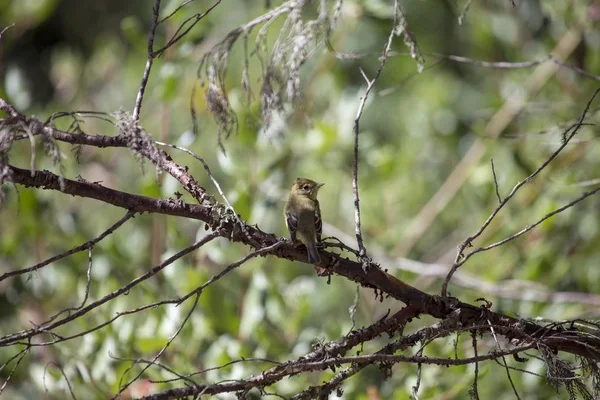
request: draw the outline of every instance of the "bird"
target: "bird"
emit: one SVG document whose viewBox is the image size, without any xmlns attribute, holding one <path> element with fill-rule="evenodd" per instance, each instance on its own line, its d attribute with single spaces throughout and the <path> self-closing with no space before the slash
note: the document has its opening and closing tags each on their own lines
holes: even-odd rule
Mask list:
<svg viewBox="0 0 600 400">
<path fill-rule="evenodd" d="M 321 259 L 315 244 L 321 241 L 322 225 L 320 206 L 317 197 L 319 190 L 325 183 L 319 183 L 307 178 L 297 178 L 292 187 L 288 200 L 284 208 L 285 222 L 293 242 L 299 241 L 306 246 L 308 255 L 308 263 L 315 265 L 320 265 Z"/>
</svg>

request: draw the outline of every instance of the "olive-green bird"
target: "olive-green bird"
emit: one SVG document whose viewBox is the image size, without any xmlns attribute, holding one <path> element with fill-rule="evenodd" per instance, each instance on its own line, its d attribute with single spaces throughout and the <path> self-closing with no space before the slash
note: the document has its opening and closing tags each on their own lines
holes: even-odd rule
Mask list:
<svg viewBox="0 0 600 400">
<path fill-rule="evenodd" d="M 307 247 L 309 263 L 316 265 L 320 264 L 321 260 L 317 249 L 316 244 L 321 241 L 322 225 L 320 207 L 317 198 L 318 191 L 325 183 L 320 183 L 304 178 L 297 178 L 292 188 L 287 202 L 284 209 L 285 221 L 291 237 L 292 241 L 298 240 Z"/>
</svg>

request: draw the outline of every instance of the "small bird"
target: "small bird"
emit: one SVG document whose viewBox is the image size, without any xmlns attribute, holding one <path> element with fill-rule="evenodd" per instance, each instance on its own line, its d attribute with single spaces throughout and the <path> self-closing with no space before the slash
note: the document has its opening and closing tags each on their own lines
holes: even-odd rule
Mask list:
<svg viewBox="0 0 600 400">
<path fill-rule="evenodd" d="M 291 237 L 292 242 L 298 240 L 307 247 L 309 263 L 316 265 L 320 264 L 321 260 L 317 249 L 316 244 L 321 241 L 322 225 L 320 207 L 317 198 L 318 191 L 325 184 L 304 178 L 297 178 L 292 188 L 287 202 L 284 209 L 285 222 Z"/>
</svg>

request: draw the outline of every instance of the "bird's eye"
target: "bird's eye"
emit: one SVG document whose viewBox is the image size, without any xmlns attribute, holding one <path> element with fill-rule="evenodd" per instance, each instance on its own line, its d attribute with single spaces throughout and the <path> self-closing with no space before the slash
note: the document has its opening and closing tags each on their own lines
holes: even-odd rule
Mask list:
<svg viewBox="0 0 600 400">
<path fill-rule="evenodd" d="M 303 187 L 303 190 L 308 191 L 310 188 L 311 187 L 307 184 L 306 183 Z"/>
</svg>

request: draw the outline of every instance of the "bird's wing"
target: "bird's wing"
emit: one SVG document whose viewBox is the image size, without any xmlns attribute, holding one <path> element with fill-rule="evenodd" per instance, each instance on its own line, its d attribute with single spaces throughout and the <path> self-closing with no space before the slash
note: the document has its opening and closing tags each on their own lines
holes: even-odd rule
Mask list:
<svg viewBox="0 0 600 400">
<path fill-rule="evenodd" d="M 320 206 L 318 201 L 315 201 L 315 226 L 316 230 L 317 242 L 321 242 L 322 228 L 322 222 L 321 215 Z"/>
<path fill-rule="evenodd" d="M 285 215 L 285 219 L 286 225 L 290 234 L 291 240 L 294 241 L 296 240 L 296 233 L 298 226 L 298 217 L 292 213 L 286 212 Z"/>
</svg>

